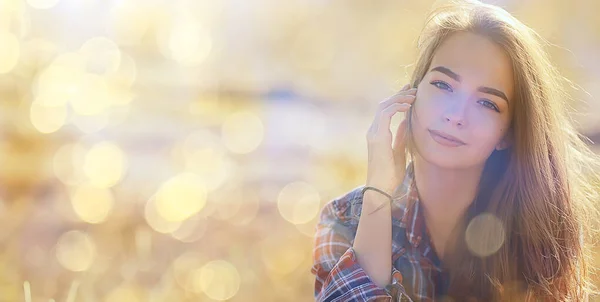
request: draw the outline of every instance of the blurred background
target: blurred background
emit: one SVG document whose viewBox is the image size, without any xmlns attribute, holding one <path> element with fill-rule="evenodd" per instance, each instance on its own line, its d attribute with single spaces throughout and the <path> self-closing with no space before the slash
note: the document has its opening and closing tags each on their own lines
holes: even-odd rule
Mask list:
<svg viewBox="0 0 600 302">
<path fill-rule="evenodd" d="M 378 102 L 398 91 L 408 80 L 416 54 L 416 39 L 433 1 L 215 0 L 0 0 L 0 301 L 313 301 L 314 277 L 310 272 L 314 228 L 321 208 L 332 199 L 365 182 L 367 153 L 365 135 Z M 489 1 L 504 7 L 552 43 L 548 50 L 563 74 L 574 82 L 572 106 L 580 131 L 600 143 L 600 2 L 592 0 L 565 1 L 561 0 Z"/>
</svg>

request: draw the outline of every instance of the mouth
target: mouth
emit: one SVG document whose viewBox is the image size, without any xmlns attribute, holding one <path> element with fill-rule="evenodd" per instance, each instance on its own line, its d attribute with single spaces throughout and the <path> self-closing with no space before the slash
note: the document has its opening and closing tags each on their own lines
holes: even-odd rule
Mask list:
<svg viewBox="0 0 600 302">
<path fill-rule="evenodd" d="M 452 147 L 456 147 L 464 145 L 466 145 L 466 143 L 459 139 L 446 133 L 434 130 L 428 130 L 433 139 L 434 140 L 440 144 L 444 146 Z"/>
</svg>

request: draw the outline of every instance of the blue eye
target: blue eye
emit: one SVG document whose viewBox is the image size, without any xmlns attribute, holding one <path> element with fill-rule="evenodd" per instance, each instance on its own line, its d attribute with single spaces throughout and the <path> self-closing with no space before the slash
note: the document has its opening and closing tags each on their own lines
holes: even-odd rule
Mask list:
<svg viewBox="0 0 600 302">
<path fill-rule="evenodd" d="M 450 92 L 454 92 L 453 91 L 450 85 L 442 81 L 433 81 L 429 84 L 431 84 L 440 89 L 446 90 Z M 481 99 L 480 102 L 484 107 L 491 109 L 497 112 L 500 112 L 498 108 L 494 103 L 487 99 Z"/>
<path fill-rule="evenodd" d="M 499 110 L 496 105 L 492 102 L 486 99 L 482 99 L 481 101 L 482 105 L 498 112 L 499 112 Z"/>
<path fill-rule="evenodd" d="M 446 83 L 442 81 L 434 81 L 430 83 L 438 88 L 446 90 L 452 92 L 452 88 Z"/>
</svg>

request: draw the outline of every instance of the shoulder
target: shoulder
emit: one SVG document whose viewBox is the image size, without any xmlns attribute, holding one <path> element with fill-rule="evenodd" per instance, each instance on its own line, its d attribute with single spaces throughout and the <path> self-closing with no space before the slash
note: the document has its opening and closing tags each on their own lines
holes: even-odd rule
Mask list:
<svg viewBox="0 0 600 302">
<path fill-rule="evenodd" d="M 342 219 L 346 219 L 355 214 L 360 215 L 360 212 L 356 213 L 350 213 L 354 206 L 361 206 L 363 199 L 362 190 L 366 185 L 360 185 L 334 198 L 325 205 L 323 211 L 328 210 L 339 218 Z M 412 161 L 407 165 L 403 182 L 393 191 L 393 203 L 402 209 L 406 204 L 406 199 L 414 180 L 414 165 Z"/>
<path fill-rule="evenodd" d="M 360 207 L 362 204 L 362 197 L 363 199 L 362 190 L 365 185 L 360 185 L 334 198 L 326 204 L 321 211 L 321 221 L 333 220 L 346 223 L 355 221 L 357 224 L 360 214 Z"/>
<path fill-rule="evenodd" d="M 313 259 L 314 265 L 312 270 L 317 274 L 327 272 L 333 269 L 344 253 L 352 246 L 358 226 L 359 217 L 353 217 L 352 212 L 353 205 L 362 201 L 361 192 L 363 186 L 359 186 L 334 198 L 325 205 L 321 210 L 319 220 L 315 228 L 313 255 Z M 325 282 L 326 275 L 324 275 L 321 282 Z"/>
</svg>

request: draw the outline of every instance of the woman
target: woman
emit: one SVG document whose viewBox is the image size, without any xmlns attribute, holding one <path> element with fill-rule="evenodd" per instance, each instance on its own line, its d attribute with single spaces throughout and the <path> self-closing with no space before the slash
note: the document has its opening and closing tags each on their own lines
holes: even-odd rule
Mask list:
<svg viewBox="0 0 600 302">
<path fill-rule="evenodd" d="M 329 202 L 322 211 L 316 232 L 312 272 L 316 276 L 315 297 L 317 301 L 423 301 L 440 300 L 465 301 L 587 301 L 590 292 L 588 242 L 597 194 L 599 160 L 579 137 L 569 118 L 565 101 L 569 98 L 561 88 L 561 78 L 542 49 L 539 36 L 501 8 L 472 1 L 462 1 L 434 10 L 419 39 L 419 56 L 409 85 L 397 94 L 380 103 L 374 121 L 367 134 L 369 160 L 366 184 Z M 389 121 L 397 112 L 406 112 L 406 118 L 397 129 L 393 145 Z"/>
</svg>

